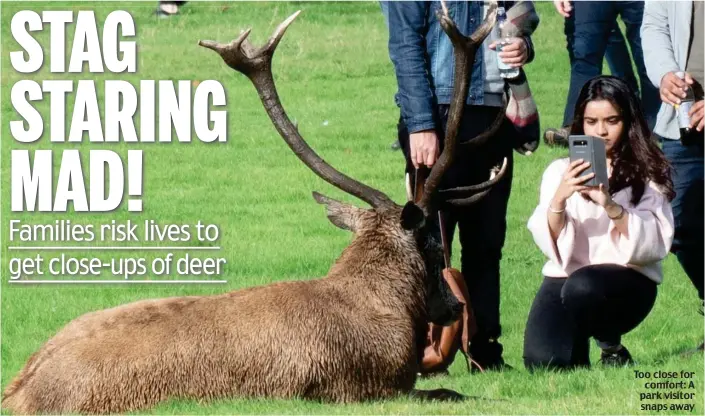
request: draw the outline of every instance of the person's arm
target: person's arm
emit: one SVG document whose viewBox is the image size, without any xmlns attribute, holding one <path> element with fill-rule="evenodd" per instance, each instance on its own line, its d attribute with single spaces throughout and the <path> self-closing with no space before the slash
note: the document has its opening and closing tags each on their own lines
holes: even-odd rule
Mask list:
<svg viewBox="0 0 705 416">
<path fill-rule="evenodd" d="M 630 215 L 629 211 L 621 205 L 613 201 L 609 204 L 607 204 L 604 208 L 607 214 L 611 221 L 611 223 L 617 231 L 617 232 L 628 239 L 629 237 L 629 223 Z"/>
<path fill-rule="evenodd" d="M 644 195 L 638 205 L 632 208 L 624 208 L 624 215 L 620 218 L 612 221 L 608 230 L 609 236 L 609 242 L 612 251 L 618 254 L 621 263 L 625 264 L 644 265 L 653 263 L 661 260 L 667 256 L 670 250 L 674 235 L 674 221 L 670 203 L 664 195 L 648 185 Z"/>
<path fill-rule="evenodd" d="M 529 1 L 525 1 L 520 4 L 521 11 L 519 16 L 515 16 L 513 19 L 521 20 L 520 26 L 525 27 L 530 27 L 530 33 L 526 33 L 513 39 L 518 41 L 520 39 L 523 41 L 518 49 L 509 44 L 504 50 L 509 51 L 515 51 L 519 50 L 519 55 L 515 54 L 511 56 L 522 56 L 521 61 L 505 62 L 514 67 L 526 65 L 534 60 L 535 54 L 534 46 L 530 35 L 536 30 L 540 22 L 540 18 L 534 7 L 533 2 Z M 512 1 L 505 1 L 504 4 L 508 11 L 514 7 L 516 2 Z M 495 47 L 491 46 L 492 50 Z"/>
<path fill-rule="evenodd" d="M 398 86 L 398 95 L 403 120 L 409 132 L 409 143 L 410 159 L 415 167 L 424 166 L 431 167 L 435 162 L 439 152 L 439 147 L 434 114 L 434 97 L 427 59 L 425 36 L 427 31 L 427 16 L 429 12 L 429 3 L 421 1 L 417 2 L 388 2 L 389 49 L 390 57 L 394 65 Z"/>
<path fill-rule="evenodd" d="M 560 181 L 549 203 L 548 208 L 549 213 L 548 220 L 549 230 L 554 243 L 557 243 L 559 237 L 567 222 L 567 200 L 576 192 L 582 192 L 590 188 L 584 185 L 584 182 L 595 176 L 593 173 L 581 176 L 582 172 L 589 167 L 590 163 L 580 159 L 571 162 L 565 170 L 560 176 Z"/>
<path fill-rule="evenodd" d="M 427 29 L 427 15 L 429 11 L 429 3 L 421 1 L 415 2 L 395 2 L 388 2 L 389 32 L 389 55 L 394 66 L 398 85 L 398 96 L 400 101 L 402 117 L 410 133 L 436 129 L 433 109 L 434 97 L 426 55 L 425 37 Z"/>
<path fill-rule="evenodd" d="M 567 218 L 566 210 L 567 204 L 566 202 L 557 202 L 552 199 L 548 205 L 547 211 L 549 232 L 553 243 L 556 244 L 561 233 L 565 229 Z"/>
<path fill-rule="evenodd" d="M 654 86 L 659 87 L 664 76 L 670 72 L 676 72 L 680 70 L 676 61 L 669 30 L 668 19 L 668 12 L 669 2 L 659 1 L 647 1 L 644 5 L 644 11 L 641 29 L 641 39 L 645 65 L 648 77 Z"/>
<path fill-rule="evenodd" d="M 565 18 L 569 18 L 572 10 L 572 6 L 570 0 L 554 0 L 553 2 L 556 10 L 559 14 Z"/>
<path fill-rule="evenodd" d="M 538 26 L 540 22 L 540 17 L 536 11 L 532 1 L 525 1 L 526 4 L 531 5 L 527 14 L 523 19 L 528 19 L 531 23 L 532 31 L 535 31 Z M 527 51 L 527 59 L 525 64 L 531 63 L 535 57 L 535 51 L 533 43 L 531 37 L 531 33 L 521 36 L 525 43 Z M 512 3 L 511 8 L 513 5 L 513 1 Z"/>
<path fill-rule="evenodd" d="M 576 231 L 575 223 L 571 216 L 565 200 L 556 197 L 564 177 L 569 168 L 568 163 L 564 160 L 559 160 L 554 162 L 547 168 L 542 177 L 539 203 L 528 222 L 528 227 L 536 244 L 548 259 L 564 268 L 572 258 Z"/>
</svg>

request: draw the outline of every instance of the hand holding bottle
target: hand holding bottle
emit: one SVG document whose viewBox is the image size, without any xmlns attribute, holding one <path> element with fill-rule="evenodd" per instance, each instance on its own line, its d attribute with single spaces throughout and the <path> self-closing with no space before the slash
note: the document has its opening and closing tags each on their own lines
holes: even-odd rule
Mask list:
<svg viewBox="0 0 705 416">
<path fill-rule="evenodd" d="M 689 74 L 682 72 L 670 72 L 662 77 L 659 91 L 661 100 L 666 103 L 672 105 L 679 105 L 683 99 L 685 99 L 687 95 L 687 88 L 695 82 Z"/>
<path fill-rule="evenodd" d="M 509 37 L 507 33 L 507 16 L 504 7 L 499 7 L 497 11 L 497 23 L 495 29 L 495 34 L 500 40 L 493 42 L 490 47 L 498 52 L 497 57 L 497 63 L 501 78 L 510 79 L 518 77 L 520 73 L 519 67 L 526 61 L 525 57 L 522 61 L 522 49 L 524 50 L 523 55 L 529 56 L 524 43 L 520 38 Z"/>
<path fill-rule="evenodd" d="M 517 68 L 523 66 L 528 59 L 528 51 L 525 40 L 518 37 L 504 38 L 500 41 L 494 41 L 489 46 L 490 49 L 498 51 L 498 56 L 502 63 L 511 68 Z"/>
<path fill-rule="evenodd" d="M 703 143 L 702 118 L 703 120 L 702 99 L 696 107 L 694 91 L 692 87 L 694 80 L 687 72 L 677 72 L 673 75 L 680 81 L 680 85 L 685 84 L 683 91 L 677 94 L 682 98 L 677 98 L 674 105 L 677 115 L 681 143 L 685 146 Z M 672 84 L 678 84 L 675 80 Z M 663 77 L 668 77 L 670 73 Z"/>
</svg>

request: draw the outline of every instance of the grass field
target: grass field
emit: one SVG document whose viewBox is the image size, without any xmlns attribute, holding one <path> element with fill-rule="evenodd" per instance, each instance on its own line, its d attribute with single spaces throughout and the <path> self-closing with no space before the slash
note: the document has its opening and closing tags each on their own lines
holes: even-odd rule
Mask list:
<svg viewBox="0 0 705 416">
<path fill-rule="evenodd" d="M 158 20 L 152 16 L 155 2 L 92 3 L 2 3 L 1 155 L 2 225 L 2 384 L 3 390 L 33 352 L 69 321 L 87 312 L 148 298 L 219 293 L 266 283 L 323 276 L 352 237 L 331 225 L 310 195 L 313 189 L 361 205 L 317 178 L 287 148 L 272 127 L 249 80 L 227 68 L 214 53 L 195 45 L 199 39 L 230 40 L 243 28 L 253 27 L 252 40 L 262 42 L 277 24 L 297 9 L 304 10 L 279 46 L 273 68 L 283 104 L 309 142 L 332 166 L 385 192 L 398 202 L 405 200 L 401 153 L 388 150 L 395 137 L 398 111 L 393 102 L 396 83 L 386 48 L 387 32 L 377 3 L 190 3 L 176 19 Z M 339 406 L 297 401 L 226 400 L 208 403 L 180 400 L 163 404 L 148 412 L 163 414 L 263 413 L 312 414 L 385 413 L 454 414 L 642 414 L 640 403 L 639 393 L 647 392 L 633 371 L 695 371 L 696 399 L 674 403 L 696 403 L 695 414 L 703 414 L 703 356 L 680 357 L 679 353 L 703 341 L 703 323 L 695 290 L 672 256 L 665 262 L 665 278 L 653 310 L 643 324 L 622 339 L 639 363 L 633 368 L 579 370 L 571 373 L 527 373 L 522 364 L 523 331 L 531 302 L 541 280 L 542 257 L 525 225 L 537 201 L 541 174 L 551 160 L 564 156 L 564 150 L 543 147 L 531 157 L 517 157 L 508 221 L 509 229 L 502 262 L 502 316 L 505 357 L 516 371 L 472 375 L 465 373 L 462 358 L 455 361 L 448 378 L 420 381 L 420 388 L 445 387 L 485 399 L 453 404 L 430 404 L 407 400 Z M 223 144 L 98 145 L 82 144 L 80 149 L 107 148 L 126 154 L 126 149 L 145 149 L 144 212 L 135 215 L 124 208 L 106 214 L 63 214 L 14 213 L 10 211 L 10 150 L 20 148 L 57 150 L 54 161 L 58 166 L 60 151 L 77 145 L 50 144 L 47 137 L 32 146 L 18 143 L 11 137 L 7 121 L 18 118 L 10 103 L 10 87 L 20 79 L 121 79 L 220 80 L 227 90 L 229 141 Z M 41 224 L 64 218 L 81 223 L 153 219 L 161 223 L 192 224 L 199 220 L 220 226 L 219 256 L 226 258 L 225 285 L 23 286 L 8 284 L 9 258 L 18 254 L 8 248 L 10 218 Z M 9 31 L 13 13 L 26 8 L 37 10 L 95 10 L 99 20 L 118 7 L 134 15 L 138 32 L 138 73 L 132 75 L 50 74 L 46 62 L 42 70 L 30 75 L 17 74 L 10 66 L 9 51 L 19 50 Z M 567 91 L 568 67 L 561 21 L 549 2 L 538 5 L 542 20 L 535 37 L 536 59 L 527 69 L 544 128 L 560 123 Z M 36 106 L 48 120 L 48 99 Z M 48 32 L 36 36 L 48 48 Z M 594 362 L 600 357 L 596 347 L 591 348 Z M 98 258 L 107 259 L 114 253 L 100 252 Z M 133 255 L 154 258 L 154 252 Z"/>
</svg>

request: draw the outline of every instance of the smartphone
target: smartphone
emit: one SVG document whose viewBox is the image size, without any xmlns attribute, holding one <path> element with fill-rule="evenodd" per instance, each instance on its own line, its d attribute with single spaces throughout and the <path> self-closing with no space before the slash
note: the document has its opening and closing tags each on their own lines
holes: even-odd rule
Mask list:
<svg viewBox="0 0 705 416">
<path fill-rule="evenodd" d="M 588 186 L 597 186 L 601 183 L 607 190 L 609 183 L 607 169 L 607 164 L 606 151 L 604 141 L 597 137 L 582 135 L 571 135 L 569 138 L 569 153 L 571 162 L 582 159 L 590 163 L 590 166 L 578 176 L 583 176 L 591 173 L 595 173 L 594 177 L 583 184 Z"/>
</svg>

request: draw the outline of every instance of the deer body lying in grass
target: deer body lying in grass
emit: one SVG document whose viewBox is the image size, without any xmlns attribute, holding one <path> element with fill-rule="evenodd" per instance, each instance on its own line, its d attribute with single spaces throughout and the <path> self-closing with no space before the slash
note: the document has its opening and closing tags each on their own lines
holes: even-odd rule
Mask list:
<svg viewBox="0 0 705 416">
<path fill-rule="evenodd" d="M 315 200 L 327 207 L 327 216 L 334 225 L 354 232 L 354 238 L 324 278 L 318 280 L 278 283 L 212 296 L 146 300 L 83 315 L 68 324 L 36 352 L 4 392 L 2 407 L 16 413 L 114 413 L 146 408 L 172 397 L 205 399 L 245 397 L 300 398 L 336 402 L 348 402 L 390 398 L 405 394 L 423 398 L 459 398 L 458 394 L 449 390 L 414 391 L 428 320 L 441 325 L 457 317 L 461 307 L 441 278 L 442 254 L 437 226 L 428 221 L 439 193 L 434 192 L 452 159 L 462 105 L 467 94 L 468 64 L 492 26 L 496 7 L 494 3 L 483 26 L 468 39 L 459 34 L 446 12 L 442 20 L 458 51 L 456 98 L 445 137 L 444 151 L 428 178 L 422 201 L 398 206 L 383 193 L 342 174 L 322 160 L 305 142 L 284 112 L 276 92 L 271 73 L 272 53 L 298 12 L 279 26 L 266 45 L 255 50 L 246 39 L 248 31 L 227 46 L 204 40 L 201 45 L 217 51 L 228 65 L 248 76 L 257 88 L 266 110 L 284 140 L 307 166 L 326 181 L 372 205 L 373 209 L 362 209 L 314 193 Z M 495 178 L 466 190 L 473 195 L 451 203 L 471 203 L 485 195 L 504 173 L 504 167 Z"/>
</svg>

